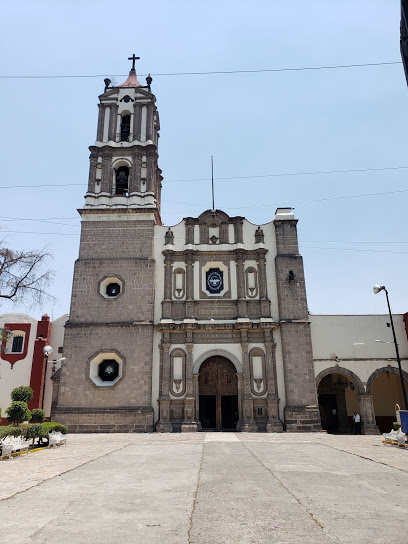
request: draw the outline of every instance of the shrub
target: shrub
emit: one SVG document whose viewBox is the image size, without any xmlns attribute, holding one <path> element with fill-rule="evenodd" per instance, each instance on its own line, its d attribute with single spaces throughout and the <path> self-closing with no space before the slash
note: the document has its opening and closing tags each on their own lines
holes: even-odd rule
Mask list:
<svg viewBox="0 0 408 544">
<path fill-rule="evenodd" d="M 33 409 L 31 412 L 31 422 L 34 423 L 43 423 L 45 418 L 45 414 L 44 410 L 37 408 L 38 409 Z"/>
<path fill-rule="evenodd" d="M 33 396 L 33 390 L 28 386 L 21 386 L 12 390 L 11 395 L 11 397 L 12 401 L 17 402 L 17 401 L 22 402 L 28 403 L 31 400 Z"/>
<path fill-rule="evenodd" d="M 11 425 L 7 426 L 1 426 L 0 429 L 0 438 L 4 438 L 7 436 L 21 436 L 22 432 L 22 430 L 14 425 Z"/>
<path fill-rule="evenodd" d="M 44 437 L 48 437 L 48 433 L 52 431 L 60 432 L 64 435 L 68 433 L 68 428 L 65 426 L 59 423 L 55 422 L 44 422 L 46 423 L 42 423 L 42 436 Z"/>
<path fill-rule="evenodd" d="M 394 431 L 398 431 L 400 429 L 401 425 L 399 424 L 397 423 L 399 422 L 393 422 L 393 429 Z"/>
<path fill-rule="evenodd" d="M 20 401 L 13 401 L 10 406 L 6 411 L 8 422 L 20 423 L 24 421 L 29 421 L 31 417 L 31 413 L 28 407 L 26 402 Z"/>
<path fill-rule="evenodd" d="M 34 439 L 37 438 L 41 438 L 42 436 L 42 427 L 41 423 L 36 423 L 34 424 L 22 425 L 21 428 L 23 434 L 26 440 L 31 439 L 33 440 L 33 445 L 34 443 Z"/>
</svg>

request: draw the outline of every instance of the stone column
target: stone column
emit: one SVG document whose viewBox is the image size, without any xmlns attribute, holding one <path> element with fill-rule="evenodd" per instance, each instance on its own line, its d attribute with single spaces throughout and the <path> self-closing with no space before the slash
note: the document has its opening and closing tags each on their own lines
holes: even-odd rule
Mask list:
<svg viewBox="0 0 408 544">
<path fill-rule="evenodd" d="M 164 300 L 162 303 L 162 317 L 165 319 L 172 319 L 172 269 L 173 257 L 172 252 L 168 250 L 164 252 Z"/>
<path fill-rule="evenodd" d="M 225 244 L 229 243 L 229 224 L 227 223 L 222 223 L 219 228 L 220 240 L 219 239 L 220 244 Z"/>
<path fill-rule="evenodd" d="M 199 375 L 197 374 L 193 374 L 193 394 L 195 398 L 195 418 L 197 425 L 197 430 L 201 432 L 202 428 L 201 423 L 199 417 Z"/>
<path fill-rule="evenodd" d="M 194 344 L 190 341 L 185 343 L 187 355 L 186 360 L 186 394 L 184 402 L 184 420 L 181 427 L 181 432 L 197 432 L 198 428 L 196 420 L 195 407 L 195 398 L 193 392 L 193 376 L 192 372 L 193 366 L 193 348 Z M 192 331 L 186 331 L 189 337 L 188 340 L 192 340 Z"/>
<path fill-rule="evenodd" d="M 112 194 L 112 179 L 113 177 L 111 173 L 112 169 L 111 165 L 112 155 L 110 152 L 102 152 L 102 163 L 101 186 L 101 192 Z"/>
<path fill-rule="evenodd" d="M 259 290 L 259 296 L 261 303 L 261 313 L 262 317 L 270 317 L 270 302 L 268 298 L 267 289 L 266 261 L 266 250 L 262 249 L 257 251 L 258 278 Z"/>
<path fill-rule="evenodd" d="M 108 140 L 116 142 L 117 119 L 118 111 L 118 106 L 119 105 L 115 104 L 111 106 L 111 112 L 109 126 L 109 131 Z"/>
<path fill-rule="evenodd" d="M 253 416 L 253 400 L 251 392 L 250 377 L 249 361 L 247 337 L 246 331 L 241 331 L 241 345 L 242 353 L 243 375 L 243 394 L 242 405 L 243 417 L 241 425 L 241 432 L 258 432 L 258 427 Z"/>
<path fill-rule="evenodd" d="M 243 243 L 243 218 L 241 217 L 237 217 L 233 219 L 234 229 L 234 242 L 237 243 Z"/>
<path fill-rule="evenodd" d="M 185 254 L 186 274 L 186 318 L 194 318 L 194 252 L 189 252 Z"/>
<path fill-rule="evenodd" d="M 376 435 L 380 434 L 379 428 L 376 424 L 374 407 L 373 402 L 372 395 L 364 394 L 358 395 L 360 415 L 361 419 L 362 427 L 362 433 L 370 435 Z"/>
<path fill-rule="evenodd" d="M 129 193 L 140 192 L 141 174 L 141 164 L 142 154 L 138 149 L 132 153 L 132 167 L 130 170 L 129 189 Z"/>
<path fill-rule="evenodd" d="M 244 265 L 244 255 L 242 251 L 237 251 L 235 254 L 236 262 L 237 282 L 237 286 L 238 308 L 237 306 L 238 317 L 247 317 L 247 304 L 245 296 L 245 288 Z"/>
<path fill-rule="evenodd" d="M 105 113 L 105 105 L 101 104 L 98 105 L 99 109 L 98 119 L 97 132 L 97 141 L 102 142 L 103 140 L 103 134 L 104 126 L 103 128 Z"/>
<path fill-rule="evenodd" d="M 147 149 L 146 154 L 147 169 L 146 178 L 146 192 L 154 192 L 156 168 L 155 169 L 156 158 L 154 149 L 150 147 Z"/>
<path fill-rule="evenodd" d="M 186 239 L 185 244 L 187 245 L 194 244 L 194 219 L 192 218 L 186 218 L 185 223 L 185 229 Z"/>
<path fill-rule="evenodd" d="M 276 362 L 275 356 L 276 344 L 271 341 L 271 339 L 269 339 L 264 342 L 266 354 L 266 375 L 268 391 L 267 401 L 268 419 L 266 427 L 266 432 L 283 432 L 283 427 L 282 423 L 279 419 L 279 414 L 278 410 L 279 404 L 279 400 L 277 392 L 277 385 Z"/>
<path fill-rule="evenodd" d="M 160 345 L 160 354 L 162 373 L 161 394 L 159 400 L 160 418 L 156 426 L 156 432 L 172 432 L 173 428 L 170 418 L 170 398 L 169 394 L 170 366 L 170 343 L 166 341 Z M 164 334 L 168 336 L 168 332 Z"/>
<path fill-rule="evenodd" d="M 134 111 L 133 132 L 133 140 L 135 140 L 140 141 L 141 135 L 141 109 L 142 107 L 141 103 L 135 102 L 133 106 L 134 107 Z"/>
<path fill-rule="evenodd" d="M 238 387 L 238 414 L 239 420 L 237 424 L 237 431 L 241 431 L 242 424 L 243 420 L 242 403 L 243 393 L 243 374 L 242 373 L 238 374 L 237 373 Z"/>
<path fill-rule="evenodd" d="M 152 104 L 148 104 L 147 108 L 146 125 L 146 140 L 150 140 L 153 141 L 153 104 L 151 103 Z"/>
<path fill-rule="evenodd" d="M 90 168 L 89 173 L 88 188 L 88 192 L 90 192 L 94 193 L 95 191 L 96 176 L 97 154 L 93 152 L 91 152 L 90 159 Z"/>
</svg>

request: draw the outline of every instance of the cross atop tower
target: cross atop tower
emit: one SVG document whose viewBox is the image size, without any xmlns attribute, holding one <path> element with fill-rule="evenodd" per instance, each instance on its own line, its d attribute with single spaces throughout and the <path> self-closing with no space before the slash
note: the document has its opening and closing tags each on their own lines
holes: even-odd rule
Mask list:
<svg viewBox="0 0 408 544">
<path fill-rule="evenodd" d="M 128 60 L 132 60 L 132 70 L 135 70 L 135 60 L 140 60 L 140 57 L 136 57 L 134 53 L 131 58 L 130 56 L 128 59 Z"/>
</svg>

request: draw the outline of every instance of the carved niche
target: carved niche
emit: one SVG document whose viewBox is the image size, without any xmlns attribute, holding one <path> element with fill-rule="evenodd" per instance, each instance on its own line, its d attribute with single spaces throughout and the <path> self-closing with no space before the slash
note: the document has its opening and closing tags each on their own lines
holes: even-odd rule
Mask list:
<svg viewBox="0 0 408 544">
<path fill-rule="evenodd" d="M 258 273 L 256 268 L 252 266 L 245 268 L 245 280 L 246 294 L 247 298 L 256 298 L 258 295 Z"/>
<path fill-rule="evenodd" d="M 185 298 L 185 286 L 186 282 L 185 269 L 178 267 L 173 272 L 173 297 L 178 300 Z"/>
<path fill-rule="evenodd" d="M 267 390 L 266 375 L 266 371 L 265 354 L 263 350 L 259 348 L 253 348 L 249 354 L 250 367 L 251 389 L 253 395 L 258 397 L 266 394 Z"/>
<path fill-rule="evenodd" d="M 185 370 L 186 362 L 186 355 L 184 351 L 180 348 L 176 348 L 171 352 L 170 357 L 171 368 L 170 391 L 171 395 L 175 397 L 180 397 L 184 395 L 186 387 L 185 379 L 186 369 Z"/>
</svg>

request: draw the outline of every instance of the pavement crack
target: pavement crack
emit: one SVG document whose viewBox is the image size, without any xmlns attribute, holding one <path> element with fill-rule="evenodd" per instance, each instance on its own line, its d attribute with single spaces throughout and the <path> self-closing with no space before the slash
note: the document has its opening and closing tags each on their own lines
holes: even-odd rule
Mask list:
<svg viewBox="0 0 408 544">
<path fill-rule="evenodd" d="M 116 449 L 89 460 L 83 463 L 59 473 L 44 479 L 40 481 L 35 483 L 24 489 L 16 492 L 8 497 L 0 498 L 0 502 L 7 501 L 12 499 L 19 495 L 23 494 L 36 487 L 40 486 L 44 483 L 59 477 L 91 463 L 98 460 L 108 456 L 114 453 L 132 445 L 132 443 L 128 443 Z"/>
<path fill-rule="evenodd" d="M 201 454 L 197 480 L 196 488 L 193 495 L 193 504 L 190 516 L 189 517 L 189 526 L 187 534 L 188 538 L 188 544 L 192 544 L 191 535 L 196 506 L 198 492 L 200 487 L 201 481 L 201 472 L 204 454 L 205 443 L 202 443 L 202 450 Z"/>
<path fill-rule="evenodd" d="M 368 460 L 374 463 L 382 465 L 402 472 L 407 473 L 407 469 L 397 467 L 383 461 L 372 459 L 371 457 L 357 453 L 352 452 L 339 447 L 336 447 L 332 445 L 323 442 L 319 440 L 319 444 L 335 450 L 338 451 L 358 457 L 362 459 Z M 383 447 L 387 447 L 385 446 L 380 446 Z"/>
<path fill-rule="evenodd" d="M 334 544 L 339 544 L 337 540 L 334 540 L 334 537 L 328 533 L 323 524 L 323 523 L 318 520 L 313 513 L 308 509 L 307 505 L 303 503 L 301 499 L 294 494 L 282 481 L 269 467 L 265 465 L 260 456 L 249 447 L 247 443 L 242 442 L 248 450 L 272 476 L 286 492 L 290 494 L 297 503 L 304 508 L 306 512 L 310 517 L 317 527 L 319 527 L 323 532 L 326 535 L 331 539 Z"/>
</svg>

